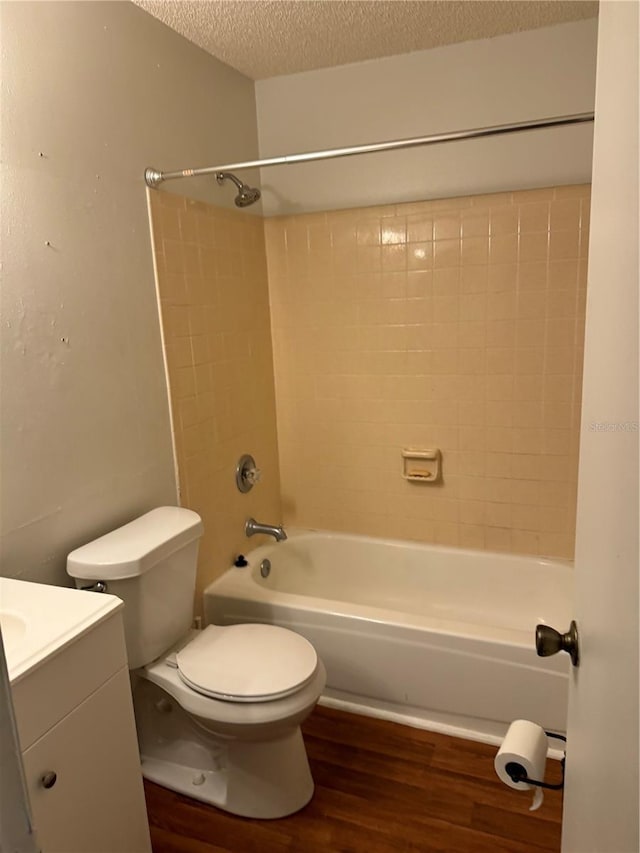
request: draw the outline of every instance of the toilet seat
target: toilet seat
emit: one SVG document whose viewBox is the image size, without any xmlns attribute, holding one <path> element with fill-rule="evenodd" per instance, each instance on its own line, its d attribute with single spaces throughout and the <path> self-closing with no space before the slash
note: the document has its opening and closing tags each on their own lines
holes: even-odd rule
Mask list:
<svg viewBox="0 0 640 853">
<path fill-rule="evenodd" d="M 262 729 L 266 726 L 280 725 L 282 721 L 297 718 L 307 713 L 316 703 L 324 688 L 326 681 L 326 672 L 319 657 L 315 675 L 307 685 L 286 697 L 274 701 L 254 702 L 234 702 L 215 699 L 195 691 L 180 676 L 176 666 L 167 665 L 167 659 L 161 659 L 138 670 L 139 675 L 157 686 L 174 699 L 186 713 L 196 720 L 206 721 L 205 726 L 221 734 L 237 736 L 237 730 L 246 728 L 249 732 L 256 726 Z"/>
<path fill-rule="evenodd" d="M 176 653 L 175 659 L 180 679 L 194 691 L 217 700 L 238 703 L 266 702 L 286 697 L 306 686 L 315 676 L 318 664 L 315 649 L 304 637 L 278 626 L 251 623 L 227 626 L 208 626 L 190 642 Z"/>
</svg>

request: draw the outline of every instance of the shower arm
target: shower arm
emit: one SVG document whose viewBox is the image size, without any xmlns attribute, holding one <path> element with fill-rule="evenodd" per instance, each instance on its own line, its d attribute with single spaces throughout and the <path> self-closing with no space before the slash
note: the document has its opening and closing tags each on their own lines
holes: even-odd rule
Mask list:
<svg viewBox="0 0 640 853">
<path fill-rule="evenodd" d="M 145 182 L 150 188 L 155 188 L 165 181 L 180 178 L 213 174 L 222 172 L 316 161 L 423 146 L 447 142 L 496 136 L 539 129 L 574 125 L 594 121 L 594 112 L 581 113 L 486 127 L 361 145 L 335 149 L 330 149 L 220 165 L 209 167 L 162 172 L 150 167 L 145 170 Z"/>
</svg>

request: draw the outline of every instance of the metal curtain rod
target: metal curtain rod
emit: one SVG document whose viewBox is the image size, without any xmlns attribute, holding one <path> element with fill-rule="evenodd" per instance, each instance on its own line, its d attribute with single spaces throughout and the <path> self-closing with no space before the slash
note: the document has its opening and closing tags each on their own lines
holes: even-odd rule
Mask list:
<svg viewBox="0 0 640 853">
<path fill-rule="evenodd" d="M 151 168 L 145 169 L 145 181 L 148 186 L 154 188 L 164 181 L 178 178 L 214 174 L 220 172 L 260 167 L 265 167 L 315 161 L 422 146 L 446 142 L 502 135 L 544 128 L 571 125 L 594 121 L 594 112 L 552 117 L 509 124 L 402 139 L 335 149 L 331 149 L 281 156 L 259 160 L 231 163 L 210 167 L 164 172 Z"/>
</svg>

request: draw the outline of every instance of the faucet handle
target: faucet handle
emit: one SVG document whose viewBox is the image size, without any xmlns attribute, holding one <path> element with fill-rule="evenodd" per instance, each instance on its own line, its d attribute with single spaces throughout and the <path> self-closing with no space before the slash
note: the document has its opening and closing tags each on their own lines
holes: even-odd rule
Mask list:
<svg viewBox="0 0 640 853">
<path fill-rule="evenodd" d="M 262 473 L 261 469 L 255 467 L 246 468 L 243 472 L 243 479 L 248 483 L 255 485 L 261 481 Z"/>
<path fill-rule="evenodd" d="M 256 465 L 254 458 L 249 454 L 244 454 L 237 463 L 235 477 L 238 490 L 243 493 L 250 491 L 254 485 L 260 481 L 262 472 Z"/>
</svg>

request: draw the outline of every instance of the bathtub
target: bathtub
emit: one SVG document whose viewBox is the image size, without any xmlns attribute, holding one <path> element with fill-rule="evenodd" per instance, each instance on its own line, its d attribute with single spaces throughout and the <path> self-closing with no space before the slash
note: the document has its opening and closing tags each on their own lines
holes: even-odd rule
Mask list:
<svg viewBox="0 0 640 853">
<path fill-rule="evenodd" d="M 214 623 L 267 622 L 293 629 L 310 640 L 325 664 L 329 679 L 322 703 L 421 727 L 491 743 L 499 742 L 511 720 L 526 717 L 553 731 L 565 731 L 570 660 L 566 654 L 541 659 L 535 654 L 534 629 L 539 621 L 567 631 L 571 618 L 571 565 L 537 558 L 458 549 L 318 531 L 292 530 L 287 541 L 259 547 L 248 555 L 247 567 L 232 567 L 204 590 L 205 621 Z M 261 563 L 266 559 L 272 564 L 267 577 L 261 577 Z"/>
</svg>

